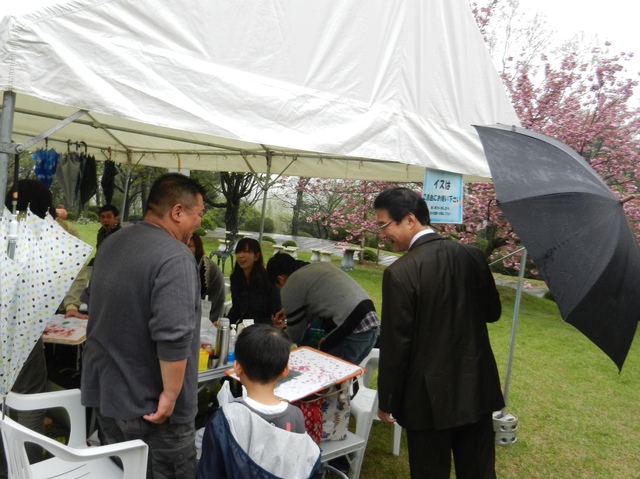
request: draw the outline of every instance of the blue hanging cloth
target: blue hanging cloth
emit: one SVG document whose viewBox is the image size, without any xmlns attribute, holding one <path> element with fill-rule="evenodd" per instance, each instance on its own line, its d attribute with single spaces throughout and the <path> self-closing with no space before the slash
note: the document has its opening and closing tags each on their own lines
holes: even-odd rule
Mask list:
<svg viewBox="0 0 640 479">
<path fill-rule="evenodd" d="M 49 188 L 51 186 L 56 170 L 59 158 L 60 155 L 53 149 L 38 148 L 31 158 L 35 161 L 34 171 L 39 181 Z"/>
</svg>

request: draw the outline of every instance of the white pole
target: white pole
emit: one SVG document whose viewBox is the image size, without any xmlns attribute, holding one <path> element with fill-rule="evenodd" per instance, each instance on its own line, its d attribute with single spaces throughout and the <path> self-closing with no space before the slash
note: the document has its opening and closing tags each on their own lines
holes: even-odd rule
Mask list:
<svg viewBox="0 0 640 479">
<path fill-rule="evenodd" d="M 263 235 L 265 219 L 267 199 L 268 190 L 270 186 L 270 176 L 272 160 L 272 155 L 270 151 L 267 154 L 267 170 L 266 175 L 265 182 L 262 188 L 263 190 L 263 196 L 262 211 L 260 229 L 258 240 L 261 244 Z"/>
<path fill-rule="evenodd" d="M 0 117 L 0 147 L 0 192 L 3 199 L 6 195 L 8 179 L 8 170 L 10 158 L 10 152 L 15 108 L 16 96 L 15 92 L 5 91 L 3 96 L 2 105 L 2 111 Z"/>
<path fill-rule="evenodd" d="M 527 252 L 525 248 L 523 250 L 520 262 L 520 267 L 518 284 L 515 297 L 513 318 L 509 351 L 506 374 L 505 378 L 504 393 L 505 408 L 502 411 L 502 416 L 504 416 L 508 397 L 513 356 L 515 345 L 516 334 L 519 312 L 523 286 L 525 269 L 526 268 Z"/>
</svg>

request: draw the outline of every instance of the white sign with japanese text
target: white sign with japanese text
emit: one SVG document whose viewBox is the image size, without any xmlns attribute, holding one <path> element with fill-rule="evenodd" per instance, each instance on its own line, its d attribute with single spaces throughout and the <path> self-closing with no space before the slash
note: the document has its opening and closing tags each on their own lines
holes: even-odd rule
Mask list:
<svg viewBox="0 0 640 479">
<path fill-rule="evenodd" d="M 458 224 L 462 223 L 463 180 L 461 174 L 432 169 L 426 169 L 423 190 L 423 196 L 429 208 L 431 223 L 451 223 Z"/>
</svg>

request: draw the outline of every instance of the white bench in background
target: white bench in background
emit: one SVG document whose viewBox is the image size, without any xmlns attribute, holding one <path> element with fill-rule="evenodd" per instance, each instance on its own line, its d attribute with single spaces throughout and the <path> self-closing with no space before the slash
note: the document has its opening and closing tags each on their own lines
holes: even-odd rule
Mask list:
<svg viewBox="0 0 640 479">
<path fill-rule="evenodd" d="M 347 271 L 353 271 L 355 266 L 354 265 L 354 253 L 357 252 L 362 253 L 363 249 L 359 247 L 349 247 L 345 248 L 341 263 L 341 269 Z"/>
<path fill-rule="evenodd" d="M 331 260 L 332 253 L 331 251 L 327 251 L 321 250 L 323 251 L 320 251 L 321 258 L 320 261 L 323 262 L 329 262 L 330 264 Z"/>
<path fill-rule="evenodd" d="M 321 258 L 321 254 L 322 250 L 318 249 L 311 249 L 311 253 L 312 253 L 310 261 L 312 263 L 320 262 Z"/>
</svg>

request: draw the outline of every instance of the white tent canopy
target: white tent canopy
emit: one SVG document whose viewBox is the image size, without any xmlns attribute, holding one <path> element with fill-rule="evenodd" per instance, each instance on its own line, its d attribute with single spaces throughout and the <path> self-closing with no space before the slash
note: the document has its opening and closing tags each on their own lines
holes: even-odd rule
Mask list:
<svg viewBox="0 0 640 479">
<path fill-rule="evenodd" d="M 313 2 L 290 0 L 24 0 L 0 7 L 0 90 L 5 91 L 0 129 L 0 176 L 6 176 L 8 153 L 28 147 L 47 136 L 50 142 L 84 141 L 90 149 L 102 150 L 97 159 L 111 155 L 115 161 L 174 168 L 265 172 L 269 156 L 272 172 L 299 176 L 400 181 L 422 181 L 425 167 L 447 170 L 476 178 L 489 178 L 490 173 L 473 124 L 519 123 L 465 0 L 320 0 Z M 75 121 L 56 131 L 55 124 L 79 111 Z"/>
</svg>

